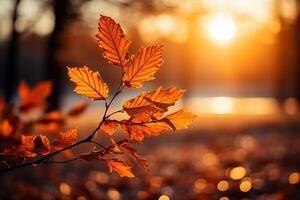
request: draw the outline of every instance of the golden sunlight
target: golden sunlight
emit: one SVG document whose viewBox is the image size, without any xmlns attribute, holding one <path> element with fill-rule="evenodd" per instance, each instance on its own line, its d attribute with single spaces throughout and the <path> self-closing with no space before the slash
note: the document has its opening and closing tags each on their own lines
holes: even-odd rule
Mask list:
<svg viewBox="0 0 300 200">
<path fill-rule="evenodd" d="M 213 113 L 218 114 L 227 114 L 232 112 L 233 108 L 233 103 L 232 99 L 231 99 L 227 97 L 216 97 L 212 99 L 212 102 L 211 106 Z"/>
<path fill-rule="evenodd" d="M 216 16 L 211 19 L 208 29 L 209 33 L 213 39 L 217 41 L 224 42 L 232 40 L 236 34 L 236 25 L 232 18 L 231 18 L 227 16 L 223 16 L 219 15 L 221 16 Z"/>
</svg>

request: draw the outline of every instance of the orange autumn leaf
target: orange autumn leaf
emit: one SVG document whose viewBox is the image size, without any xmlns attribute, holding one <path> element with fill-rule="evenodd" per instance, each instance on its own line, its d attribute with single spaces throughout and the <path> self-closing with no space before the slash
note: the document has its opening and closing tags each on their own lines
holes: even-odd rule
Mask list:
<svg viewBox="0 0 300 200">
<path fill-rule="evenodd" d="M 126 142 L 122 142 L 120 146 L 122 146 L 129 155 L 138 162 L 143 169 L 147 172 L 149 172 L 150 168 L 146 160 L 141 157 L 137 154 L 135 149 L 134 149 L 130 146 L 128 141 Z"/>
<path fill-rule="evenodd" d="M 16 157 L 36 157 L 37 154 L 33 152 L 32 152 L 34 148 L 34 142 L 36 138 L 36 136 L 27 136 L 21 135 L 21 143 L 15 150 L 11 150 L 13 151 L 12 154 Z"/>
<path fill-rule="evenodd" d="M 52 144 L 51 144 L 54 150 L 59 150 L 63 148 L 71 145 L 75 143 L 77 139 L 77 130 L 75 129 L 71 129 L 71 130 L 63 132 L 60 133 L 59 136 L 56 141 L 52 142 Z"/>
<path fill-rule="evenodd" d="M 16 158 L 20 158 L 24 157 L 29 158 L 33 158 L 37 156 L 38 155 L 44 155 L 48 154 L 51 150 L 50 142 L 49 141 L 47 137 L 45 136 L 39 135 L 41 136 L 27 136 L 21 135 L 21 141 L 19 145 L 11 149 L 8 149 L 4 151 L 4 154 Z"/>
<path fill-rule="evenodd" d="M 86 109 L 88 105 L 87 103 L 82 101 L 83 102 L 79 102 L 74 105 L 73 106 L 69 111 L 67 114 L 69 117 L 75 117 L 83 113 Z"/>
<path fill-rule="evenodd" d="M 46 132 L 50 134 L 56 134 L 60 131 L 61 127 L 61 125 L 57 123 L 53 122 L 52 122 L 45 124 L 41 123 L 37 123 L 36 122 L 35 127 L 41 130 L 42 131 Z"/>
<path fill-rule="evenodd" d="M 116 153 L 117 154 L 122 154 L 122 152 L 120 148 L 119 149 L 119 144 L 115 142 L 116 141 L 112 138 L 111 137 L 111 142 L 112 144 L 110 148 L 112 152 Z"/>
<path fill-rule="evenodd" d="M 163 61 L 162 58 L 162 47 L 161 45 L 159 46 L 153 46 L 142 48 L 140 50 L 137 54 L 131 57 L 131 63 L 127 65 L 124 69 L 124 73 L 123 78 L 124 84 L 128 87 L 137 88 L 142 87 L 142 83 L 145 81 L 151 80 L 155 79 L 153 75 L 157 72 Z"/>
<path fill-rule="evenodd" d="M 87 97 L 93 100 L 105 100 L 108 96 L 108 88 L 107 84 L 103 81 L 99 73 L 100 72 L 94 72 L 87 67 L 85 65 L 84 67 L 78 68 L 77 67 L 73 68 L 67 67 L 68 69 L 68 74 L 71 81 L 75 83 L 76 86 L 74 90 L 77 93 Z"/>
<path fill-rule="evenodd" d="M 112 18 L 104 16 L 101 16 L 99 22 L 98 32 L 96 36 L 97 37 L 99 46 L 102 48 L 103 52 L 103 57 L 111 64 L 112 64 L 123 67 L 127 65 L 128 61 L 128 48 L 130 43 L 129 42 L 126 38 L 122 29 L 120 25 L 115 22 Z"/>
<path fill-rule="evenodd" d="M 52 111 L 48 113 L 47 113 L 35 122 L 40 123 L 41 123 L 45 124 L 53 122 L 60 123 L 64 123 L 64 115 L 62 114 L 58 111 Z"/>
<path fill-rule="evenodd" d="M 52 87 L 51 82 L 47 81 L 38 84 L 34 87 L 31 90 L 25 82 L 21 82 L 21 83 L 18 88 L 18 93 L 20 97 L 20 110 L 23 112 L 27 112 L 33 110 L 33 109 L 44 108 L 46 105 L 44 101 L 51 93 Z"/>
<path fill-rule="evenodd" d="M 6 119 L 0 122 L 0 136 L 7 137 L 11 136 L 13 132 L 14 128 L 13 127 L 7 119 Z"/>
<path fill-rule="evenodd" d="M 5 100 L 3 96 L 0 96 L 0 117 L 4 114 L 5 106 Z"/>
<path fill-rule="evenodd" d="M 154 79 L 162 63 L 162 53 L 163 49 L 161 45 L 156 45 L 142 48 L 129 59 L 128 54 L 129 43 L 120 25 L 109 17 L 100 16 L 97 38 L 99 47 L 103 49 L 103 56 L 110 63 L 122 67 L 122 81 L 112 98 L 108 102 L 109 89 L 98 71 L 93 71 L 87 67 L 67 68 L 70 81 L 75 83 L 75 92 L 92 100 L 105 100 L 105 109 L 100 119 L 104 122 L 97 126 L 96 130 L 77 142 L 77 129 L 61 132 L 66 119 L 77 116 L 86 110 L 87 105 L 84 101 L 76 104 L 64 115 L 56 111 L 43 114 L 46 110 L 41 110 L 28 118 L 23 117 L 23 113 L 39 108 L 46 108 L 45 100 L 51 92 L 51 85 L 48 81 L 41 83 L 31 89 L 23 82 L 19 85 L 20 106 L 16 108 L 13 104 L 5 105 L 4 99 L 0 97 L 0 135 L 15 136 L 10 138 L 1 138 L 11 140 L 3 148 L 4 152 L 0 154 L 22 159 L 40 157 L 36 159 L 32 159 L 14 167 L 9 167 L 3 171 L 8 171 L 22 166 L 46 164 L 51 157 L 61 153 L 65 155 L 70 160 L 52 161 L 52 163 L 64 163 L 79 159 L 87 161 L 105 161 L 109 168 L 110 172 L 114 171 L 122 177 L 135 177 L 130 166 L 119 158 L 129 157 L 128 163 L 134 159 L 145 171 L 149 171 L 149 167 L 146 161 L 129 144 L 143 141 L 145 137 L 156 136 L 166 131 L 186 128 L 197 116 L 181 110 L 163 117 L 164 113 L 182 97 L 184 91 L 175 87 L 164 89 L 160 87 L 150 92 L 145 92 L 136 97 L 124 102 L 123 109 L 110 113 L 112 103 L 125 87 L 138 88 L 143 86 L 144 82 Z M 56 133 L 57 138 L 52 142 L 45 136 L 26 136 L 22 135 L 20 139 L 14 137 L 24 133 L 28 134 L 35 133 L 35 127 L 47 132 Z M 85 143 L 94 143 L 94 149 L 83 154 L 73 155 L 71 149 Z M 94 139 L 99 128 L 110 136 L 111 142 L 110 147 L 103 141 L 104 145 Z M 116 142 L 112 137 L 119 125 L 130 137 Z M 119 121 L 111 117 L 118 112 L 125 112 L 129 115 L 129 119 Z"/>
<path fill-rule="evenodd" d="M 121 126 L 122 129 L 129 134 L 130 138 L 135 140 L 139 142 L 143 142 L 145 136 L 156 136 L 160 134 L 164 131 L 170 130 L 170 128 L 169 126 L 162 122 L 158 122 L 139 124 L 132 124 L 128 121 L 124 121 L 126 120 L 122 121 Z"/>
<path fill-rule="evenodd" d="M 122 177 L 134 178 L 135 177 L 131 170 L 131 167 L 130 167 L 124 162 L 118 159 L 107 159 L 109 160 L 105 160 L 109 168 L 109 170 L 110 172 L 115 171 Z"/>
<path fill-rule="evenodd" d="M 185 91 L 174 87 L 164 90 L 160 87 L 155 90 L 150 92 L 144 92 L 140 95 L 134 98 L 127 101 L 123 103 L 123 109 L 127 112 L 129 116 L 135 116 L 142 113 L 152 117 L 154 113 L 162 113 L 166 112 L 169 106 L 173 106 L 177 100 L 181 98 Z"/>
<path fill-rule="evenodd" d="M 101 125 L 100 129 L 106 133 L 111 136 L 112 135 L 113 135 L 116 130 L 118 126 L 118 123 L 113 121 L 108 120 L 106 121 Z"/>
<path fill-rule="evenodd" d="M 189 112 L 186 112 L 182 110 L 180 110 L 176 112 L 168 115 L 161 120 L 161 122 L 165 122 L 167 124 L 174 130 L 183 129 L 187 128 L 189 124 L 190 124 L 195 120 L 197 116 L 196 115 Z"/>
<path fill-rule="evenodd" d="M 36 121 L 35 126 L 43 131 L 50 133 L 55 133 L 59 132 L 60 129 L 64 123 L 65 119 L 64 120 L 64 115 L 57 111 L 53 111 L 48 113 L 47 113 L 39 119 Z"/>
</svg>

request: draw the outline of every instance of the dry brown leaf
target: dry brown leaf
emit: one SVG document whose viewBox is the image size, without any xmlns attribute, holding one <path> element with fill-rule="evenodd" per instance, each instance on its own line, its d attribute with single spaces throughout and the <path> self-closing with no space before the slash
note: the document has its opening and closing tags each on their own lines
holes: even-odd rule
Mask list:
<svg viewBox="0 0 300 200">
<path fill-rule="evenodd" d="M 82 101 L 83 102 L 79 102 L 74 105 L 73 106 L 69 111 L 67 115 L 70 117 L 76 117 L 81 114 L 85 111 L 88 105 L 86 102 Z"/>
<path fill-rule="evenodd" d="M 197 117 L 196 115 L 189 112 L 186 112 L 182 110 L 180 110 L 176 112 L 168 115 L 161 120 L 163 122 L 164 122 L 170 126 L 173 130 L 184 129 L 188 127 L 188 125 L 192 123 Z"/>
<path fill-rule="evenodd" d="M 108 121 L 106 121 L 101 125 L 100 129 L 106 133 L 111 136 L 112 135 L 113 135 L 117 128 L 118 127 L 118 123 L 114 121 L 106 120 Z"/>
<path fill-rule="evenodd" d="M 107 149 L 106 149 L 99 151 L 94 151 L 87 153 L 81 154 L 79 157 L 79 158 L 84 160 L 87 161 L 99 160 L 104 161 L 106 160 L 108 155 L 112 153 L 111 150 L 112 146 Z"/>
<path fill-rule="evenodd" d="M 97 37 L 99 46 L 102 48 L 104 58 L 111 64 L 112 64 L 123 67 L 127 65 L 128 61 L 128 48 L 130 43 L 129 42 L 124 34 L 122 29 L 119 24 L 116 23 L 112 18 L 104 16 L 101 16 L 99 21 L 99 25 L 98 32 L 96 36 Z"/>
<path fill-rule="evenodd" d="M 25 82 L 21 82 L 18 89 L 18 93 L 20 97 L 20 111 L 25 113 L 30 111 L 34 109 L 38 109 L 46 107 L 45 100 L 51 93 L 52 87 L 51 82 L 47 81 L 38 84 L 30 90 L 28 86 Z"/>
<path fill-rule="evenodd" d="M 45 136 L 39 135 L 41 136 L 37 136 L 34 141 L 34 149 L 31 151 L 37 154 L 47 155 L 51 150 L 51 146 L 49 141 L 47 137 Z"/>
<path fill-rule="evenodd" d="M 77 130 L 75 129 L 71 129 L 71 130 L 63 132 L 60 133 L 59 136 L 56 141 L 52 142 L 52 148 L 55 150 L 59 150 L 66 147 L 71 145 L 75 143 L 77 139 Z"/>
<path fill-rule="evenodd" d="M 151 80 L 155 79 L 153 75 L 157 72 L 163 61 L 162 58 L 162 47 L 161 45 L 159 46 L 153 46 L 142 48 L 140 50 L 136 55 L 131 57 L 131 63 L 126 66 L 125 65 L 123 79 L 125 85 L 129 87 L 136 88 L 142 87 L 142 83 L 145 81 Z"/>
<path fill-rule="evenodd" d="M 105 100 L 108 96 L 108 88 L 107 84 L 103 81 L 99 73 L 100 72 L 94 72 L 87 67 L 85 65 L 84 67 L 78 68 L 77 67 L 71 68 L 68 67 L 68 73 L 70 80 L 76 84 L 74 91 L 77 93 L 87 97 L 93 100 Z"/>
<path fill-rule="evenodd" d="M 134 178 L 135 177 L 133 173 L 131 171 L 131 167 L 130 167 L 124 162 L 118 159 L 106 159 L 108 160 L 104 160 L 106 161 L 109 168 L 109 170 L 110 172 L 115 171 L 122 177 Z"/>
<path fill-rule="evenodd" d="M 102 160 L 102 156 L 104 155 L 104 150 L 102 151 L 92 152 L 79 155 L 79 158 L 89 162 L 89 161 L 98 160 Z"/>
<path fill-rule="evenodd" d="M 156 117 L 160 117 L 159 113 L 161 114 L 167 111 L 169 106 L 173 106 L 177 100 L 181 98 L 185 91 L 185 90 L 178 89 L 174 87 L 164 90 L 160 87 L 155 90 L 150 92 L 144 92 L 138 96 L 123 103 L 123 109 L 127 112 L 129 116 L 134 116 L 141 115 L 140 117 L 144 115 L 152 116 L 156 113 L 158 116 Z"/>
</svg>

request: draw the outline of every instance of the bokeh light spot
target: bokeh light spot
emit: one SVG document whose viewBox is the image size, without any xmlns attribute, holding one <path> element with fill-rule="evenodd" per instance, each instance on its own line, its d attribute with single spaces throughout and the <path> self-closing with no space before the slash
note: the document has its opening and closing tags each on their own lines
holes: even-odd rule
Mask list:
<svg viewBox="0 0 300 200">
<path fill-rule="evenodd" d="M 300 180 L 300 174 L 297 172 L 293 172 L 295 173 L 291 173 L 289 176 L 289 183 L 292 184 L 298 184 Z"/>
<path fill-rule="evenodd" d="M 227 191 L 229 189 L 229 185 L 228 181 L 224 180 L 223 180 L 219 182 L 217 186 L 218 190 L 224 192 L 222 191 Z"/>
<path fill-rule="evenodd" d="M 63 182 L 63 183 L 60 184 L 59 187 L 60 192 L 65 195 L 70 195 L 71 193 L 71 188 L 68 184 Z"/>
<path fill-rule="evenodd" d="M 170 199 L 167 195 L 164 195 L 160 196 L 158 200 L 170 200 Z"/>
<path fill-rule="evenodd" d="M 250 181 L 248 180 L 244 180 L 246 181 L 242 181 L 240 185 L 240 190 L 243 192 L 247 192 L 251 190 L 252 185 Z"/>
<path fill-rule="evenodd" d="M 244 167 L 238 166 L 240 167 L 236 167 L 232 169 L 231 168 L 230 174 L 230 178 L 234 180 L 238 180 L 243 178 L 246 174 L 246 169 Z"/>
<path fill-rule="evenodd" d="M 229 198 L 225 196 L 221 197 L 220 196 L 219 200 L 229 200 Z"/>
<path fill-rule="evenodd" d="M 107 192 L 107 197 L 108 195 L 109 199 L 114 200 L 119 200 L 121 197 L 120 193 L 115 189 L 113 187 L 111 190 L 110 188 Z"/>
</svg>

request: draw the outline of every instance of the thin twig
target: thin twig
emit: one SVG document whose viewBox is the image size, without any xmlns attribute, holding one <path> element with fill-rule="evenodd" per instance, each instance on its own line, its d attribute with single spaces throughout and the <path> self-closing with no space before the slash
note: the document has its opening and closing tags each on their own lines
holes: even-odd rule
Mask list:
<svg viewBox="0 0 300 200">
<path fill-rule="evenodd" d="M 110 121 L 116 122 L 120 124 L 131 125 L 140 125 L 142 126 L 148 124 L 160 122 L 159 120 L 155 120 L 144 122 L 137 122 L 139 123 L 125 121 L 121 121 L 113 119 L 110 119 Z"/>
<path fill-rule="evenodd" d="M 107 118 L 108 118 L 115 114 L 119 113 L 123 113 L 125 111 L 123 109 L 115 111 L 108 115 L 107 114 Z"/>
<path fill-rule="evenodd" d="M 42 164 L 55 164 L 55 163 L 59 164 L 68 163 L 73 161 L 79 159 L 79 157 L 76 157 L 68 160 L 62 161 L 43 161 Z"/>
</svg>

